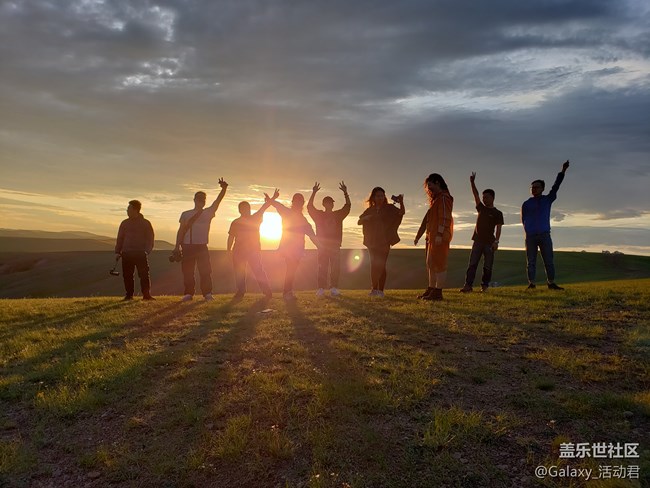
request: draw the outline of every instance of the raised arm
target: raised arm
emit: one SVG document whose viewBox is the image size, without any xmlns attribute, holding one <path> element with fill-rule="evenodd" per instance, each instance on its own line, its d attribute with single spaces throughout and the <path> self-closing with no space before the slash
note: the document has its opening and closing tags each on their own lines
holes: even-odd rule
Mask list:
<svg viewBox="0 0 650 488">
<path fill-rule="evenodd" d="M 276 189 L 274 193 L 274 198 L 270 197 L 267 193 L 264 194 L 265 196 L 266 201 L 269 201 L 270 205 L 274 207 L 278 213 L 282 215 L 282 214 L 287 212 L 290 209 L 276 200 L 280 193 L 278 189 Z"/>
<path fill-rule="evenodd" d="M 279 196 L 279 190 L 276 188 L 272 197 L 269 197 L 265 192 L 265 201 L 263 205 L 252 215 L 256 216 L 260 216 L 263 215 L 266 210 L 271 206 L 273 201 Z"/>
<path fill-rule="evenodd" d="M 219 178 L 218 182 L 221 188 L 221 190 L 218 196 L 207 210 L 214 212 L 216 212 L 219 206 L 225 195 L 228 185 L 228 184 L 223 178 Z"/>
<path fill-rule="evenodd" d="M 401 216 L 405 215 L 404 195 L 402 194 L 401 193 L 398 197 L 398 201 L 400 205 L 399 211 L 399 215 Z"/>
<path fill-rule="evenodd" d="M 345 200 L 345 205 L 351 205 L 351 203 L 347 189 L 347 187 L 344 182 L 345 181 L 341 181 L 339 185 L 339 189 L 343 192 Z"/>
<path fill-rule="evenodd" d="M 308 201 L 307 208 L 309 214 L 312 215 L 313 211 L 317 210 L 316 209 L 314 205 L 314 202 L 316 194 L 320 189 L 320 184 L 316 181 L 312 189 L 312 193 Z"/>
<path fill-rule="evenodd" d="M 563 181 L 566 172 L 570 164 L 568 159 L 563 165 L 561 170 L 558 174 L 554 183 L 548 195 L 552 200 L 552 201 L 556 199 L 557 195 L 557 191 L 558 191 L 560 186 Z"/>
<path fill-rule="evenodd" d="M 478 207 L 481 202 L 478 190 L 475 184 L 476 172 L 472 172 L 470 178 L 471 188 L 475 201 L 476 207 L 477 205 Z"/>
</svg>

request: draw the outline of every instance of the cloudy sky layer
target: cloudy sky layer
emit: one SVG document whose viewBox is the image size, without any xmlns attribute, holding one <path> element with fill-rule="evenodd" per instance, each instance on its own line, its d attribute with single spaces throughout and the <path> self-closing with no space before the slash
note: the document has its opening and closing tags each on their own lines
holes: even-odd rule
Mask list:
<svg viewBox="0 0 650 488">
<path fill-rule="evenodd" d="M 521 249 L 524 240 L 518 212 L 533 179 L 543 178 L 549 188 L 566 158 L 572 162 L 554 207 L 555 246 L 560 249 L 617 250 L 650 256 L 650 4 L 643 0 L 516 0 L 336 1 L 318 2 L 272 1 L 7 0 L 0 2 L 0 204 L 3 228 L 86 231 L 113 236 L 129 199 L 139 198 L 160 239 L 173 240 L 179 212 L 191 207 L 193 191 L 204 190 L 214 199 L 220 175 L 230 183 L 229 193 L 212 226 L 211 247 L 225 248 L 225 233 L 241 199 L 259 203 L 264 192 L 277 186 L 287 201 L 296 190 L 308 194 L 315 180 L 321 182 L 324 192 L 343 202 L 337 181 L 346 180 L 353 200 L 352 217 L 347 220 L 344 247 L 361 246 L 356 218 L 363 210 L 363 202 L 373 185 L 406 195 L 407 214 L 401 232 L 404 244 L 410 244 L 427 205 L 421 182 L 431 171 L 444 175 L 455 199 L 456 234 L 452 245 L 469 246 L 475 215 L 468 177 L 475 170 L 479 188 L 495 188 L 497 205 L 507 217 L 502 246 Z"/>
</svg>

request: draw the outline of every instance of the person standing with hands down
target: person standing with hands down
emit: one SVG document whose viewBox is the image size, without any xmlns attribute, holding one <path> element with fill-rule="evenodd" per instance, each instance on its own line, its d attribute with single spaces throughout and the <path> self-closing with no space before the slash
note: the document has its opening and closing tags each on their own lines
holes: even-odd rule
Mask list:
<svg viewBox="0 0 650 488">
<path fill-rule="evenodd" d="M 179 255 L 182 249 L 182 257 L 181 264 L 184 281 L 184 294 L 182 301 L 192 301 L 195 290 L 194 270 L 196 265 L 200 276 L 200 288 L 205 300 L 213 300 L 212 292 L 211 265 L 208 244 L 211 221 L 214 217 L 219 206 L 225 195 L 228 185 L 224 178 L 219 178 L 218 182 L 221 188 L 219 195 L 209 207 L 205 209 L 207 194 L 201 190 L 194 195 L 194 208 L 182 213 L 179 220 L 180 224 L 177 234 L 175 247 L 172 255 Z"/>
<path fill-rule="evenodd" d="M 483 272 L 481 280 L 481 292 L 487 291 L 491 278 L 495 252 L 498 248 L 499 240 L 504 222 L 502 213 L 494 207 L 495 192 L 491 189 L 484 190 L 482 194 L 482 203 L 475 183 L 476 173 L 472 171 L 470 179 L 471 188 L 478 213 L 478 217 L 472 238 L 473 242 L 464 286 L 459 291 L 465 294 L 472 291 L 477 268 L 482 255 L 483 257 Z"/>
<path fill-rule="evenodd" d="M 427 245 L 426 264 L 428 279 L 428 288 L 417 298 L 436 301 L 443 300 L 442 290 L 446 282 L 448 257 L 450 244 L 453 236 L 453 198 L 450 194 L 446 183 L 443 177 L 436 173 L 432 173 L 425 180 L 424 185 L 429 201 L 430 206 L 421 224 L 426 227 L 426 241 Z M 413 242 L 417 245 L 420 233 Z"/>
<path fill-rule="evenodd" d="M 124 300 L 132 300 L 134 293 L 134 272 L 137 267 L 143 300 L 155 300 L 150 294 L 150 278 L 148 256 L 154 247 L 154 232 L 151 224 L 141 213 L 141 202 L 137 200 L 131 200 L 127 208 L 127 218 L 120 225 L 116 241 L 115 254 L 122 259 L 123 278 L 126 292 Z"/>
<path fill-rule="evenodd" d="M 398 233 L 399 226 L 405 213 L 404 199 L 402 193 L 393 200 L 401 206 L 398 208 L 388 203 L 384 189 L 380 187 L 374 187 L 368 199 L 368 207 L 359 218 L 358 225 L 362 225 L 363 233 L 363 243 L 368 249 L 370 257 L 371 271 L 371 287 L 370 296 L 383 298 L 387 274 L 386 265 L 391 246 L 397 244 L 400 240 Z"/>
<path fill-rule="evenodd" d="M 314 201 L 316 194 L 321 188 L 317 181 L 313 187 L 311 196 L 307 205 L 308 212 L 316 226 L 316 235 L 321 245 L 318 250 L 318 289 L 316 293 L 319 296 L 324 296 L 329 274 L 330 293 L 333 297 L 340 295 L 338 288 L 340 272 L 340 249 L 342 241 L 342 228 L 343 220 L 350 214 L 351 204 L 346 184 L 342 181 L 339 185 L 339 189 L 344 193 L 345 203 L 341 209 L 334 211 L 334 199 L 329 196 L 323 197 L 322 204 L 325 210 L 319 210 L 315 208 Z"/>
<path fill-rule="evenodd" d="M 564 290 L 555 283 L 555 273 L 553 249 L 550 221 L 551 206 L 557 197 L 557 193 L 570 164 L 568 159 L 563 165 L 548 195 L 543 195 L 545 184 L 544 180 L 534 180 L 530 187 L 532 196 L 523 203 L 521 210 L 522 223 L 524 227 L 527 262 L 528 289 L 535 289 L 536 265 L 538 247 L 545 267 L 548 289 L 555 290 Z"/>
</svg>

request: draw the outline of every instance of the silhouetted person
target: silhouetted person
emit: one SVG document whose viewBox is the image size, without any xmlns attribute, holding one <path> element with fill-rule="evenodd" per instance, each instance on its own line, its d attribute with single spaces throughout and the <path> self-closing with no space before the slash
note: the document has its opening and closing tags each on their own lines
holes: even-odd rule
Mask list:
<svg viewBox="0 0 650 488">
<path fill-rule="evenodd" d="M 531 197 L 523 203 L 521 211 L 522 221 L 524 227 L 527 262 L 528 289 L 535 289 L 535 285 L 537 252 L 539 248 L 545 268 L 548 288 L 554 290 L 563 290 L 555 282 L 555 272 L 552 240 L 550 232 L 550 215 L 552 203 L 556 200 L 558 191 L 569 165 L 568 159 L 563 165 L 548 195 L 543 195 L 546 183 L 542 180 L 536 180 L 531 183 Z"/>
<path fill-rule="evenodd" d="M 304 216 L 302 212 L 304 205 L 304 198 L 302 194 L 297 193 L 292 196 L 291 208 L 289 208 L 278 202 L 265 194 L 267 198 L 280 215 L 282 219 L 282 235 L 279 246 L 279 251 L 285 259 L 286 267 L 285 280 L 283 290 L 283 298 L 286 300 L 295 300 L 295 296 L 293 293 L 293 286 L 297 270 L 305 248 L 305 236 L 308 236 L 318 249 L 319 243 L 311 225 Z"/>
<path fill-rule="evenodd" d="M 400 240 L 398 232 L 405 210 L 403 195 L 399 195 L 396 200 L 401 206 L 398 208 L 388 203 L 384 189 L 380 187 L 374 187 L 367 201 L 368 207 L 359 218 L 358 225 L 362 225 L 363 235 L 363 243 L 368 249 L 370 257 L 371 271 L 371 289 L 369 296 L 384 297 L 384 290 L 387 277 L 386 265 L 391 246 L 397 244 Z"/>
<path fill-rule="evenodd" d="M 442 290 L 446 282 L 448 257 L 450 244 L 453 236 L 453 198 L 450 194 L 446 182 L 441 175 L 433 173 L 426 178 L 424 183 L 425 191 L 429 200 L 429 208 L 423 220 L 421 228 L 414 241 L 416 245 L 422 233 L 422 227 L 426 228 L 426 243 L 427 247 L 426 264 L 428 279 L 428 287 L 418 298 L 437 301 L 443 299 Z"/>
<path fill-rule="evenodd" d="M 195 290 L 194 268 L 197 267 L 200 275 L 200 287 L 205 300 L 213 300 L 212 292 L 211 265 L 208 247 L 209 234 L 211 222 L 219 206 L 225 195 L 228 185 L 226 181 L 220 178 L 219 183 L 221 190 L 216 199 L 208 208 L 204 208 L 207 196 L 205 192 L 199 191 L 194 195 L 194 208 L 183 212 L 179 218 L 180 225 L 177 234 L 174 252 L 178 252 L 182 248 L 182 259 L 181 264 L 184 281 L 184 292 L 183 301 L 192 301 Z"/>
<path fill-rule="evenodd" d="M 251 205 L 245 201 L 239 203 L 238 209 L 240 213 L 240 217 L 234 220 L 230 226 L 227 242 L 227 250 L 232 251 L 232 255 L 236 286 L 236 293 L 234 298 L 238 299 L 243 297 L 246 291 L 246 267 L 247 263 L 253 273 L 262 292 L 267 298 L 272 298 L 272 293 L 268 283 L 268 279 L 261 262 L 260 226 L 262 222 L 264 213 L 272 203 L 268 198 L 256 213 L 251 214 Z M 280 192 L 276 191 L 271 199 L 277 198 Z"/>
<path fill-rule="evenodd" d="M 323 296 L 328 284 L 328 271 L 329 277 L 330 292 L 333 297 L 340 294 L 338 289 L 340 272 L 340 251 L 342 240 L 342 228 L 343 220 L 350 214 L 351 204 L 346 185 L 342 182 L 338 185 L 345 197 L 345 204 L 341 209 L 334 211 L 334 199 L 329 196 L 323 198 L 322 203 L 324 211 L 315 208 L 314 201 L 316 194 L 321 188 L 317 181 L 312 190 L 312 194 L 308 202 L 307 209 L 316 226 L 316 235 L 321 245 L 318 250 L 318 285 L 317 296 Z"/>
<path fill-rule="evenodd" d="M 483 271 L 481 279 L 481 291 L 485 292 L 488 288 L 491 280 L 495 253 L 498 247 L 502 226 L 504 222 L 502 213 L 494 207 L 495 192 L 491 189 L 484 190 L 482 194 L 482 203 L 475 183 L 476 172 L 473 172 L 470 177 L 471 188 L 478 213 L 477 221 L 472 238 L 473 243 L 464 285 L 460 292 L 467 293 L 472 291 L 477 268 L 482 256 L 483 258 Z"/>
<path fill-rule="evenodd" d="M 118 232 L 115 249 L 115 253 L 121 256 L 122 264 L 123 279 L 126 292 L 124 300 L 132 300 L 134 293 L 134 272 L 137 267 L 142 294 L 144 300 L 154 300 L 150 292 L 150 279 L 148 257 L 154 246 L 154 232 L 151 224 L 141 213 L 141 202 L 137 200 L 131 200 L 127 208 L 128 218 L 121 222 Z"/>
</svg>

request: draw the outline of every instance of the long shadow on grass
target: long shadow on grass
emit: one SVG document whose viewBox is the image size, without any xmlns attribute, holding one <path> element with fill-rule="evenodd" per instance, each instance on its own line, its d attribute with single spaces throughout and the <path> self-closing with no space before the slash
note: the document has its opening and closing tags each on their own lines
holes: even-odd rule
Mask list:
<svg viewBox="0 0 650 488">
<path fill-rule="evenodd" d="M 27 380 L 33 383 L 41 383 L 41 387 L 51 387 L 55 385 L 58 379 L 74 373 L 75 365 L 75 360 L 83 355 L 87 356 L 93 354 L 91 350 L 84 349 L 83 345 L 100 342 L 116 336 L 122 336 L 123 332 L 115 327 L 102 326 L 99 330 L 64 340 L 60 346 L 47 349 L 28 359 L 14 361 L 9 368 L 27 371 Z M 172 317 L 179 318 L 178 304 L 173 304 L 156 310 L 156 315 L 145 318 L 140 317 L 125 324 L 120 328 L 139 330 L 145 325 L 153 329 L 163 324 Z M 73 328 L 77 326 L 77 321 L 85 319 L 93 313 L 104 312 L 125 305 L 119 302 L 115 304 L 99 305 L 86 308 L 81 311 L 69 314 L 57 320 L 55 327 L 60 328 Z M 187 313 L 197 305 L 192 304 L 183 308 L 181 315 Z M 126 337 L 135 337 L 138 332 L 134 332 Z M 66 368 L 70 371 L 66 374 L 61 368 Z M 48 322 L 47 327 L 53 327 Z M 98 355 L 103 351 L 97 350 Z M 143 309 L 144 314 L 149 311 Z"/>
<path fill-rule="evenodd" d="M 211 432 L 215 433 L 223 428 L 227 419 L 214 417 L 214 409 L 228 384 L 228 379 L 223 377 L 230 364 L 241 361 L 241 348 L 255 333 L 257 323 L 265 316 L 260 313 L 269 303 L 265 298 L 255 302 L 232 324 L 226 323 L 233 312 L 240 312 L 244 309 L 234 299 L 216 308 L 208 309 L 197 325 L 190 327 L 169 346 L 147 359 L 148 373 L 138 381 L 137 395 L 121 406 L 114 405 L 130 420 L 118 422 L 115 428 L 118 443 L 134 450 L 141 472 L 137 473 L 138 479 L 148 480 L 153 483 L 179 481 L 188 475 L 188 457 L 195 453 L 203 453 L 210 450 L 201 444 L 211 442 Z M 128 464 L 129 458 L 120 460 L 120 476 L 130 473 L 133 468 Z"/>
<path fill-rule="evenodd" d="M 167 475 L 186 469 L 185 458 L 201 436 L 204 426 L 202 421 L 209 410 L 209 401 L 221 368 L 220 361 L 212 361 L 210 355 L 219 356 L 213 349 L 221 343 L 226 348 L 238 349 L 238 344 L 254 333 L 257 313 L 267 301 L 259 300 L 239 321 L 224 332 L 223 324 L 236 302 L 230 301 L 217 307 L 215 303 L 207 305 L 196 326 L 180 325 L 182 331 L 172 343 L 158 347 L 156 352 L 142 356 L 142 360 L 128 366 L 118 374 L 91 386 L 91 390 L 105 398 L 99 405 L 102 409 L 81 410 L 65 417 L 68 428 L 61 432 L 55 427 L 47 432 L 52 448 L 43 452 L 59 452 L 64 444 L 74 456 L 66 462 L 59 459 L 68 473 L 84 472 L 79 466 L 79 453 L 111 452 L 112 459 L 109 467 L 86 456 L 99 468 L 106 468 L 107 478 L 111 481 L 145 479 L 154 484 L 168 480 Z M 200 310 L 200 303 L 167 306 L 164 313 L 150 317 L 143 328 L 138 320 L 125 324 L 128 338 L 151 337 L 155 344 L 155 334 L 169 321 L 193 311 Z M 46 453 L 38 462 L 47 467 L 49 457 Z M 204 343 L 204 339 L 216 333 L 217 341 Z M 55 411 L 44 415 L 58 415 Z"/>
<path fill-rule="evenodd" d="M 407 472 L 401 464 L 402 454 L 401 438 L 396 438 L 396 432 L 386 429 L 391 417 L 397 413 L 394 399 L 379 385 L 373 383 L 358 358 L 351 358 L 348 352 L 339 349 L 330 343 L 335 338 L 330 334 L 322 332 L 297 304 L 289 302 L 287 308 L 293 327 L 295 337 L 307 350 L 312 364 L 316 366 L 322 377 L 317 401 L 312 406 L 310 425 L 306 430 L 312 432 L 306 441 L 311 451 L 311 459 L 303 460 L 311 463 L 311 467 L 301 464 L 305 480 L 310 473 L 325 477 L 332 473 L 337 473 L 341 480 L 358 482 L 362 485 L 377 486 L 384 485 L 387 479 L 405 477 Z M 380 424 L 385 429 L 377 429 Z"/>
<path fill-rule="evenodd" d="M 40 329 L 44 327 L 57 328 L 64 327 L 75 321 L 82 319 L 99 312 L 103 312 L 123 306 L 124 302 L 120 301 L 112 302 L 106 302 L 104 299 L 102 303 L 91 305 L 84 305 L 90 300 L 85 299 L 73 301 L 74 310 L 58 313 L 48 317 L 47 312 L 36 312 L 35 316 L 26 320 L 12 324 L 10 329 L 8 328 L 6 334 L 0 335 L 0 339 L 4 339 L 9 336 L 16 337 L 16 329 L 20 329 L 26 331 L 30 331 L 34 329 Z"/>
</svg>

